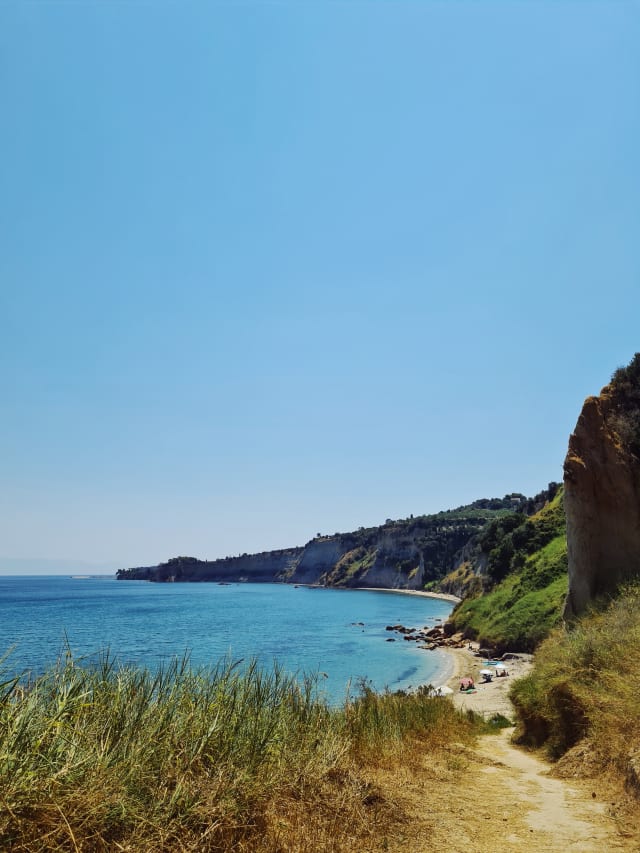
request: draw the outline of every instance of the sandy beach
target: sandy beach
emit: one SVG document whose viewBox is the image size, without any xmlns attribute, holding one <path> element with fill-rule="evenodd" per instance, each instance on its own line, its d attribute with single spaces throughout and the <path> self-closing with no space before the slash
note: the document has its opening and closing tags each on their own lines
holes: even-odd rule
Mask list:
<svg viewBox="0 0 640 853">
<path fill-rule="evenodd" d="M 460 709 L 473 711 L 489 717 L 495 714 L 501 714 L 510 719 L 514 719 L 514 709 L 508 697 L 509 689 L 514 680 L 527 674 L 533 667 L 533 654 L 516 652 L 518 657 L 504 662 L 509 676 L 494 679 L 488 683 L 481 683 L 480 669 L 487 668 L 485 659 L 477 656 L 478 642 L 469 642 L 467 648 L 456 648 L 441 646 L 437 651 L 444 652 L 445 662 L 434 686 L 448 686 L 453 690 L 452 701 Z M 378 591 L 425 597 L 458 603 L 461 599 L 454 595 L 417 590 L 358 587 L 365 591 Z M 475 692 L 469 693 L 459 691 L 460 678 L 471 675 L 476 685 Z"/>
<path fill-rule="evenodd" d="M 486 667 L 484 659 L 474 655 L 478 647 L 477 643 L 471 643 L 471 649 L 442 648 L 452 660 L 452 670 L 444 683 L 454 691 L 452 700 L 459 709 L 470 710 L 488 716 L 498 713 L 512 720 L 514 714 L 513 707 L 508 697 L 509 689 L 514 680 L 528 673 L 533 665 L 533 655 L 526 653 L 517 653 L 517 659 L 504 661 L 509 675 L 503 678 L 495 678 L 489 683 L 481 683 L 480 670 Z M 473 677 L 477 692 L 469 693 L 459 691 L 459 679 L 466 676 Z"/>
<path fill-rule="evenodd" d="M 354 589 L 364 591 L 370 591 L 401 594 L 444 600 L 456 604 L 462 600 L 455 595 L 443 593 L 436 593 L 420 590 L 383 588 L 377 587 L 354 587 Z"/>
</svg>

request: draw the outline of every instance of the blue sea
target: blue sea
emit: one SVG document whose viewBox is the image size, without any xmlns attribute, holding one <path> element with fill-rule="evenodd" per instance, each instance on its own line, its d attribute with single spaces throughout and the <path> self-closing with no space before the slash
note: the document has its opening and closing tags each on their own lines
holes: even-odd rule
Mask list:
<svg viewBox="0 0 640 853">
<path fill-rule="evenodd" d="M 385 631 L 386 625 L 399 623 L 411 627 L 432 626 L 446 620 L 452 605 L 446 601 L 383 591 L 340 590 L 251 583 L 224 585 L 213 583 L 157 584 L 139 581 L 117 581 L 111 577 L 0 577 L 0 653 L 9 652 L 2 666 L 5 673 L 40 673 L 68 649 L 76 656 L 90 660 L 107 649 L 119 662 L 154 668 L 187 653 L 193 666 L 210 666 L 226 656 L 236 661 L 256 658 L 267 669 L 277 660 L 288 672 L 318 674 L 320 686 L 331 703 L 344 700 L 349 684 L 352 696 L 363 678 L 375 689 L 402 690 L 443 679 L 449 666 L 444 652 L 419 650 L 414 642 L 404 642 L 401 635 Z"/>
</svg>

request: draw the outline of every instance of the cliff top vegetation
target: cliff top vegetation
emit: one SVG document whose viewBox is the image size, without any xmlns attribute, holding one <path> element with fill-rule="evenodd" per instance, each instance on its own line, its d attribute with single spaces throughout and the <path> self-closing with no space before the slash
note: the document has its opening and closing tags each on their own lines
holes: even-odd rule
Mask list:
<svg viewBox="0 0 640 853">
<path fill-rule="evenodd" d="M 387 518 L 383 524 L 369 527 L 361 527 L 354 531 L 342 532 L 326 535 L 318 533 L 316 539 L 329 539 L 343 537 L 354 537 L 361 540 L 386 532 L 395 531 L 403 531 L 410 532 L 425 524 L 430 525 L 439 523 L 446 524 L 453 524 L 470 520 L 477 521 L 487 521 L 493 518 L 498 514 L 507 514 L 513 511 L 515 507 L 524 506 L 529 499 L 519 493 L 515 493 L 501 498 L 480 499 L 468 504 L 430 514 L 413 515 L 403 519 L 395 519 Z"/>
<path fill-rule="evenodd" d="M 633 455 L 640 459 L 640 353 L 636 353 L 628 366 L 620 367 L 613 373 L 609 387 L 615 408 L 614 419 L 614 426 L 622 441 Z"/>
</svg>

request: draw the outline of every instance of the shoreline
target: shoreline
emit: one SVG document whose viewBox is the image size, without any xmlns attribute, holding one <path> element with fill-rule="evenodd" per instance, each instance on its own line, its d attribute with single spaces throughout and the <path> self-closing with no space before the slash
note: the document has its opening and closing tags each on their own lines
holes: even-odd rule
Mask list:
<svg viewBox="0 0 640 853">
<path fill-rule="evenodd" d="M 441 600 L 455 604 L 459 603 L 462 599 L 452 594 L 442 593 L 437 593 L 421 590 L 392 588 L 376 587 L 350 587 L 357 591 L 367 591 L 402 594 Z"/>
<path fill-rule="evenodd" d="M 402 594 L 441 600 L 456 604 L 460 603 L 463 599 L 453 594 L 432 592 L 424 590 L 381 587 L 350 587 L 328 586 L 323 584 L 299 582 L 270 580 L 266 581 L 248 580 L 249 583 L 269 584 L 311 588 L 318 589 L 341 589 L 359 591 L 367 591 Z M 190 580 L 178 582 L 183 583 L 208 583 L 220 585 L 221 583 L 229 585 L 247 582 L 239 579 L 223 580 L 212 578 L 204 581 Z M 145 582 L 159 582 L 150 577 L 140 578 L 117 577 L 117 575 L 106 574 L 93 576 L 70 576 L 75 579 L 90 577 L 113 577 L 118 580 L 141 580 Z M 160 581 L 160 583 L 167 583 L 170 581 Z"/>
<path fill-rule="evenodd" d="M 440 647 L 434 655 L 422 650 L 418 651 L 417 644 L 399 643 L 399 649 L 408 645 L 415 645 L 414 654 L 403 662 L 404 655 L 400 654 L 395 671 L 377 689 L 393 689 L 415 690 L 424 685 L 440 686 L 455 677 L 457 668 L 454 656 L 436 653 L 448 650 Z M 340 591 L 364 591 L 380 593 L 391 593 L 434 601 L 441 601 L 444 605 L 436 611 L 442 615 L 435 618 L 436 626 L 444 624 L 455 604 L 461 600 L 455 595 L 415 589 L 380 587 L 333 587 L 315 584 L 297 583 L 260 583 L 259 586 L 288 587 L 300 587 L 310 589 L 324 589 Z M 87 579 L 88 575 L 52 575 L 42 577 L 49 581 L 62 581 L 68 578 L 75 580 Z M 205 586 L 219 586 L 222 582 L 210 580 L 198 582 Z M 222 583 L 225 586 L 241 586 L 240 581 Z M 99 575 L 100 580 L 113 580 L 113 575 Z M 384 610 L 397 608 L 390 601 L 384 606 Z M 148 665 L 142 660 L 137 660 L 134 665 L 141 667 Z M 30 580 L 29 576 L 16 576 L 17 580 Z M 401 676 L 402 683 L 393 688 L 387 685 L 396 685 Z M 152 579 L 144 579 L 142 583 L 153 583 Z M 182 585 L 187 586 L 190 581 L 184 581 Z M 424 617 L 430 624 L 431 617 Z M 385 640 L 390 638 L 381 632 Z M 407 666 L 407 660 L 411 660 L 411 664 Z M 48 667 L 44 664 L 43 671 Z"/>
<path fill-rule="evenodd" d="M 438 656 L 442 662 L 433 680 L 428 683 L 434 687 L 446 685 L 450 686 L 450 682 L 455 681 L 459 678 L 459 670 L 461 665 L 455 654 L 447 654 L 451 652 L 463 651 L 440 646 L 435 652 L 446 652 Z M 350 587 L 356 591 L 366 591 L 407 595 L 435 600 L 440 600 L 454 605 L 460 602 L 461 598 L 452 594 L 442 593 L 437 593 L 421 590 L 375 587 Z"/>
</svg>

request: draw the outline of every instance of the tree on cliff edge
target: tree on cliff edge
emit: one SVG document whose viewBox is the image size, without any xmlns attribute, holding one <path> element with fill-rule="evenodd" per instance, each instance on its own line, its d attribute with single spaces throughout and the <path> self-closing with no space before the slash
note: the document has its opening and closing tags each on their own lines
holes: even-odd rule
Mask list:
<svg viewBox="0 0 640 853">
<path fill-rule="evenodd" d="M 631 453 L 640 459 L 640 353 L 636 353 L 628 366 L 618 368 L 611 377 L 611 387 L 616 408 L 613 418 L 614 426 L 621 439 Z"/>
</svg>

